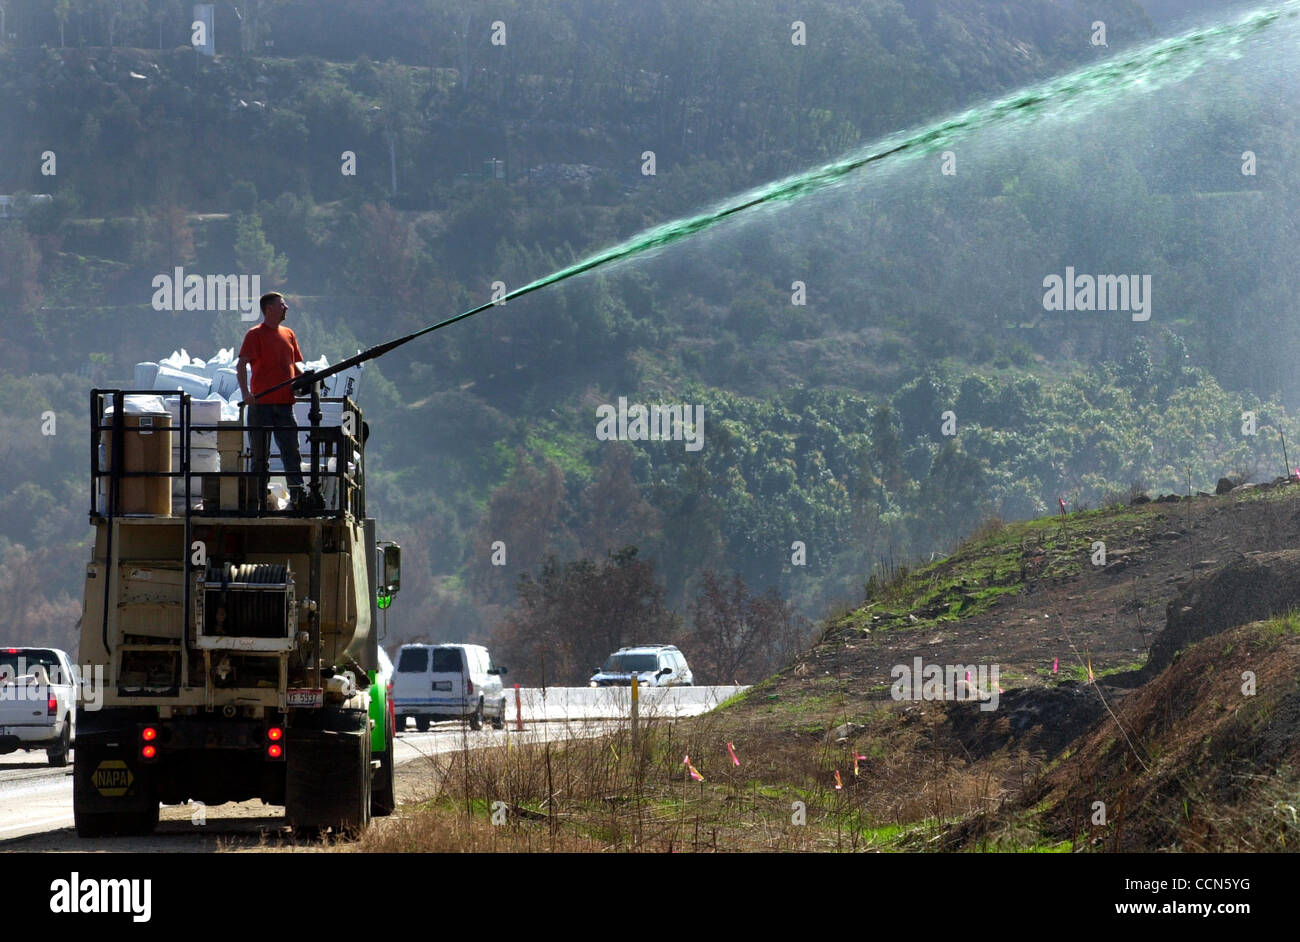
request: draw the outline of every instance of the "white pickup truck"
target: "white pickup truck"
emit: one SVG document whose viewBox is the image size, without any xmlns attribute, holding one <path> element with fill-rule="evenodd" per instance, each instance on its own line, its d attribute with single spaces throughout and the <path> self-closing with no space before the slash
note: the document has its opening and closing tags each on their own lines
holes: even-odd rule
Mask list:
<svg viewBox="0 0 1300 942">
<path fill-rule="evenodd" d="M 45 749 L 50 766 L 65 766 L 74 740 L 77 691 L 77 677 L 68 654 L 58 649 L 30 647 L 0 647 L 0 755 L 19 750 Z"/>
</svg>

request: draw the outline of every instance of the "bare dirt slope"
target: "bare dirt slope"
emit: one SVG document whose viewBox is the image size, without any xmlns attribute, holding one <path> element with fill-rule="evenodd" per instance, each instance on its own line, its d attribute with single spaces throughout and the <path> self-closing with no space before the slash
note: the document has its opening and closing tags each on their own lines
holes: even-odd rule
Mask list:
<svg viewBox="0 0 1300 942">
<path fill-rule="evenodd" d="M 1280 483 L 1212 497 L 1155 502 L 985 529 L 948 558 L 869 589 L 866 605 L 833 618 L 813 649 L 725 712 L 751 748 L 777 748 L 777 729 L 806 736 L 805 749 L 828 766 L 821 778 L 860 759 L 863 776 L 851 799 L 876 826 L 946 821 L 942 839 L 927 832 L 926 849 L 987 847 L 1124 850 L 1191 849 L 1282 849 L 1300 844 L 1293 810 L 1300 799 L 1300 618 L 1293 614 L 1300 605 L 1300 487 Z M 925 665 L 999 666 L 1001 691 L 996 711 L 973 703 L 896 701 L 891 695 L 892 670 L 920 657 Z"/>
<path fill-rule="evenodd" d="M 1086 680 L 1087 665 L 1117 686 L 1131 686 L 1144 679 L 1135 673 L 1154 651 L 1165 665 L 1176 646 L 1162 640 L 1169 604 L 1210 572 L 1237 563 L 1242 574 L 1233 589 L 1242 599 L 1228 610 L 1223 595 L 1187 604 L 1222 609 L 1219 628 L 1263 617 L 1271 604 L 1281 611 L 1294 604 L 1288 591 L 1290 568 L 1268 577 L 1277 561 L 1248 562 L 1248 554 L 1300 548 L 1300 485 L 1094 512 L 1007 526 L 969 541 L 952 556 L 908 575 L 856 610 L 832 620 L 819 643 L 766 686 L 784 701 L 833 690 L 848 699 L 888 699 L 892 668 L 921 656 L 926 664 L 998 664 L 1003 689 L 1057 683 L 1064 675 Z M 1095 542 L 1105 542 L 1105 565 L 1093 565 Z M 1174 633 L 1189 639 L 1188 628 L 1179 622 Z"/>
<path fill-rule="evenodd" d="M 947 839 L 950 847 L 982 847 L 992 841 L 1023 845 L 1024 833 L 1098 850 L 1271 851 L 1295 850 L 1300 844 L 1297 804 L 1300 800 L 1300 618 L 1294 616 L 1231 628 L 1184 649 L 1173 663 L 1079 737 L 1068 757 L 1053 767 L 1013 802 L 995 813 L 975 816 L 954 829 Z"/>
</svg>

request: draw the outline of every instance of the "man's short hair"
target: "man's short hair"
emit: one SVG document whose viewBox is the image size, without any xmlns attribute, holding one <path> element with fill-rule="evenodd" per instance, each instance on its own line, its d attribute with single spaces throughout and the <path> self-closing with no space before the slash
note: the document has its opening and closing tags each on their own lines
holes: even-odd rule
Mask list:
<svg viewBox="0 0 1300 942">
<path fill-rule="evenodd" d="M 261 311 L 264 316 L 268 307 L 272 302 L 278 299 L 282 299 L 283 295 L 279 292 L 269 292 L 261 295 L 259 302 Z"/>
</svg>

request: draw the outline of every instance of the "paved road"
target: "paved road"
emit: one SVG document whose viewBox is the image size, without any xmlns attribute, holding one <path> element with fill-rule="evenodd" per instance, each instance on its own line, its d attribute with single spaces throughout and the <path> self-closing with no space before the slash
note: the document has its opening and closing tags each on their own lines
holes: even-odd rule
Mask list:
<svg viewBox="0 0 1300 942">
<path fill-rule="evenodd" d="M 471 731 L 458 722 L 434 724 L 428 732 L 418 733 L 412 724 L 395 739 L 395 761 L 400 765 L 436 753 L 504 745 L 508 734 L 515 743 L 594 737 L 618 727 L 630 706 L 629 688 L 549 688 L 543 693 L 540 689 L 526 688 L 519 690 L 525 731 L 514 732 L 514 690 L 508 690 L 509 729 Z M 0 756 L 0 850 L 99 849 L 94 841 L 77 842 L 72 830 L 72 767 L 50 769 L 43 751 Z M 689 687 L 639 690 L 639 711 L 643 717 L 688 716 L 705 712 L 743 688 L 729 687 Z M 283 828 L 282 809 L 254 801 L 206 808 L 209 835 L 220 833 L 223 819 L 238 834 L 257 827 L 267 831 Z M 162 831 L 173 821 L 188 823 L 190 811 L 182 806 L 164 806 Z M 34 844 L 30 835 L 56 835 L 59 840 Z M 177 850 L 198 850 L 182 841 Z M 110 842 L 105 849 L 125 849 Z"/>
<path fill-rule="evenodd" d="M 72 825 L 72 765 L 59 769 L 49 768 L 44 752 L 18 752 L 0 757 L 0 842 L 25 834 Z"/>
</svg>

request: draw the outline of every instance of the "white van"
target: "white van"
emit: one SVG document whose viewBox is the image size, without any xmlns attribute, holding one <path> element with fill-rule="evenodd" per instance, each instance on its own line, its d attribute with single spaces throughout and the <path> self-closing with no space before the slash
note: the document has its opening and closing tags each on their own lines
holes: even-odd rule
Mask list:
<svg viewBox="0 0 1300 942">
<path fill-rule="evenodd" d="M 488 651 L 483 646 L 464 644 L 405 644 L 398 651 L 393 689 L 397 731 L 405 729 L 407 717 L 415 717 L 418 731 L 426 731 L 431 721 L 469 718 L 470 729 L 480 729 L 485 716 L 491 719 L 494 728 L 504 729 L 506 714 L 506 699 L 500 677 L 508 670 L 492 666 Z"/>
</svg>

